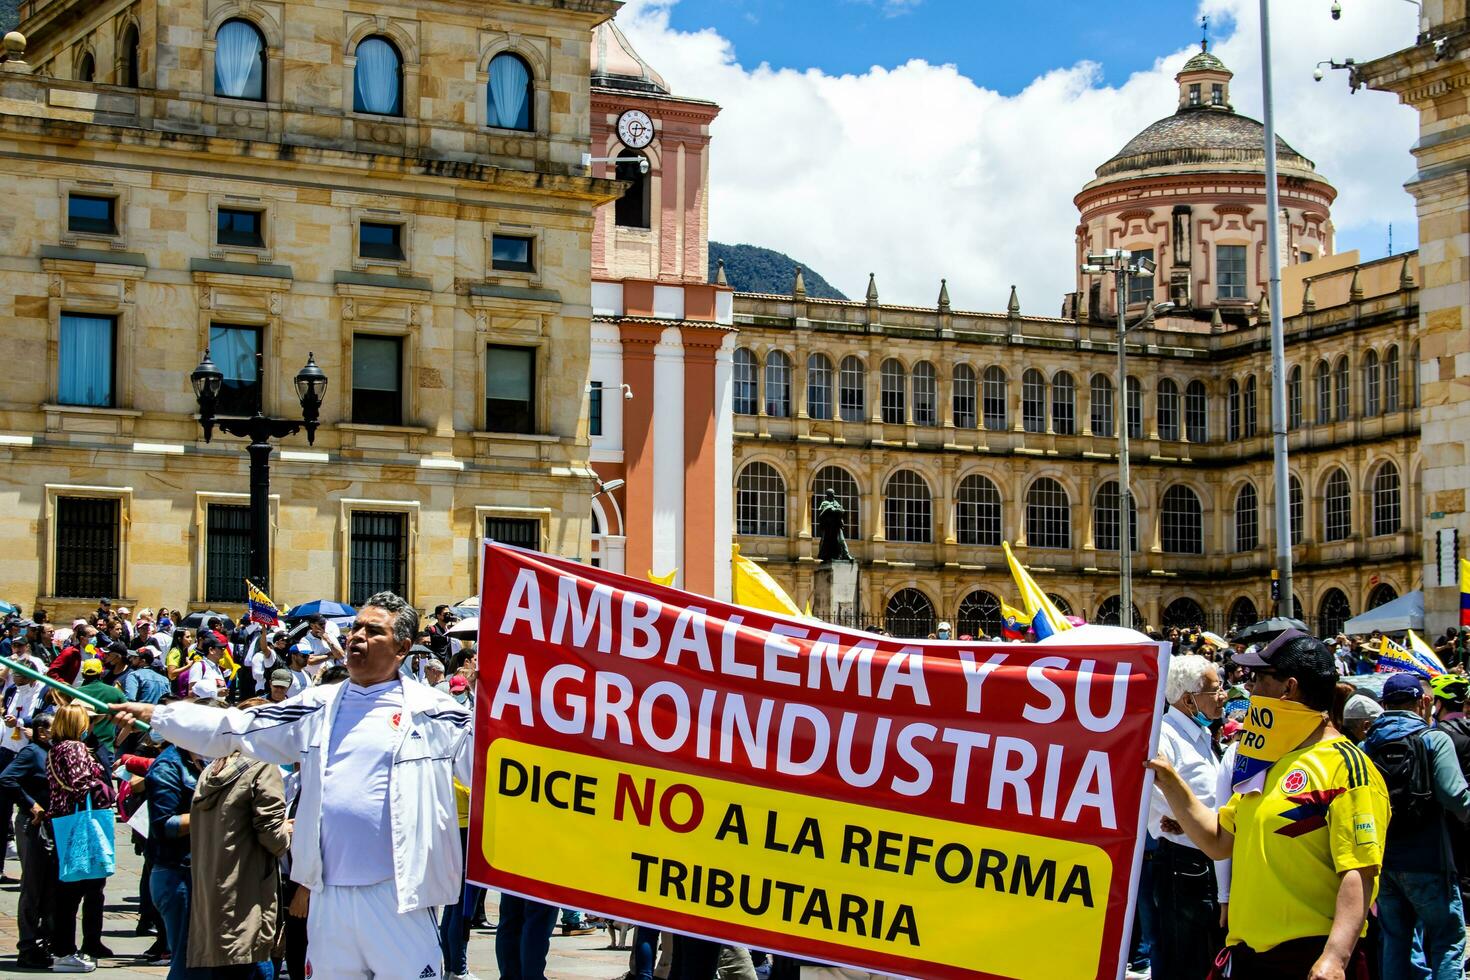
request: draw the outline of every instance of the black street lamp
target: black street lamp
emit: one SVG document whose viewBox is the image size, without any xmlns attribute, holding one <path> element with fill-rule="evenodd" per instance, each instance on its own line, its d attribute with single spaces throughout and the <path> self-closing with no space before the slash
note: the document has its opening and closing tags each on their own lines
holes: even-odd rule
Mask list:
<svg viewBox="0 0 1470 980">
<path fill-rule="evenodd" d="M 249 566 L 251 582 L 263 590 L 267 589 L 269 576 L 269 461 L 272 450 L 270 439 L 284 438 L 305 428 L 309 444 L 313 444 L 328 378 L 315 361 L 313 352 L 294 380 L 303 415 L 302 421 L 276 419 L 265 416 L 261 407 L 250 417 L 216 417 L 215 408 L 224 378 L 207 350 L 191 376 L 206 443 L 210 442 L 216 425 L 225 433 L 249 439 L 250 473 L 250 543 Z M 257 353 L 257 379 L 264 378 L 260 368 L 262 355 Z"/>
</svg>

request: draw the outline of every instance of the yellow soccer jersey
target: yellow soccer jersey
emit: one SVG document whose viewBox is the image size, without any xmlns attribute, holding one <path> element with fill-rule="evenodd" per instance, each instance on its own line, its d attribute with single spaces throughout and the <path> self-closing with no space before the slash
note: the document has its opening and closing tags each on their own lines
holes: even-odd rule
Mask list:
<svg viewBox="0 0 1470 980">
<path fill-rule="evenodd" d="M 1327 935 L 1331 930 L 1341 874 L 1353 869 L 1381 866 L 1390 810 L 1385 782 L 1372 761 L 1346 737 L 1336 737 L 1287 754 L 1270 767 L 1263 792 L 1235 796 L 1218 812 L 1222 826 L 1234 834 L 1228 944 L 1244 943 L 1262 952 L 1288 940 Z"/>
</svg>

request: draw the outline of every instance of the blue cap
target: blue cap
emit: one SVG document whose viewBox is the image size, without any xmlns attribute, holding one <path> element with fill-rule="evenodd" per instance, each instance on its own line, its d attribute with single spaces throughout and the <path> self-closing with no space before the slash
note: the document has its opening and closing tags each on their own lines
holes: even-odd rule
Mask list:
<svg viewBox="0 0 1470 980">
<path fill-rule="evenodd" d="M 1392 700 L 1417 699 L 1422 698 L 1425 692 L 1425 687 L 1421 678 L 1414 674 L 1403 672 L 1395 672 L 1384 683 L 1382 699 L 1385 703 Z"/>
</svg>

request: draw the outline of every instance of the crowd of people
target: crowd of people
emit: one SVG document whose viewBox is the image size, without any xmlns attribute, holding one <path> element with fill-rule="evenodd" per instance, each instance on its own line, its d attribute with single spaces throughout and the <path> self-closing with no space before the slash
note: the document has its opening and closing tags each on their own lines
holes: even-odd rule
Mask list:
<svg viewBox="0 0 1470 980">
<path fill-rule="evenodd" d="M 495 927 L 496 966 L 506 980 L 541 980 L 553 933 L 588 934 L 601 924 L 581 914 L 505 893 L 496 925 L 484 921 L 484 891 L 465 883 L 476 650 L 452 637 L 453 611 L 441 605 L 423 626 L 417 611 L 392 593 L 379 593 L 360 608 L 347 631 L 319 616 L 286 629 L 186 618 L 177 610 L 98 609 L 60 629 L 42 612 L 5 621 L 0 654 L 77 691 L 75 699 L 19 670 L 5 672 L 0 750 L 0 822 L 20 864 L 18 967 L 89 973 L 112 954 L 102 940 L 106 876 L 63 882 L 50 826 L 85 807 L 118 810 L 119 846 L 133 845 L 143 857 L 136 930 L 156 937 L 145 958 L 175 978 L 467 977 L 471 926 Z M 1440 645 L 1453 670 L 1432 679 L 1394 673 L 1372 698 L 1353 684 L 1373 657 L 1376 637 L 1319 639 L 1291 630 L 1249 646 L 1196 629 L 1154 634 L 1173 643 L 1145 860 L 1128 975 L 1135 978 L 1445 979 L 1462 976 L 1466 937 L 1459 868 L 1470 871 L 1470 721 L 1464 713 L 1470 689 L 1451 634 Z M 628 980 L 804 980 L 866 976 L 688 936 L 633 928 Z M 1260 708 L 1274 712 L 1275 751 L 1244 779 L 1237 744 Z"/>
</svg>

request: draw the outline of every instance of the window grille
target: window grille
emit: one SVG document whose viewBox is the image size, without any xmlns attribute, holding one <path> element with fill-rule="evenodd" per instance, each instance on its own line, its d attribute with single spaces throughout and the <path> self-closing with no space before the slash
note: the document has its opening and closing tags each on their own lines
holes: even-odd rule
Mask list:
<svg viewBox="0 0 1470 980">
<path fill-rule="evenodd" d="M 1208 407 L 1206 389 L 1203 383 L 1197 380 L 1187 384 L 1185 395 L 1185 424 L 1187 441 L 1194 444 L 1201 444 L 1208 441 Z"/>
<path fill-rule="evenodd" d="M 1324 540 L 1329 542 L 1347 539 L 1351 533 L 1351 504 L 1350 485 L 1346 472 L 1339 468 L 1333 471 L 1326 484 L 1324 496 Z"/>
<path fill-rule="evenodd" d="M 408 516 L 399 512 L 353 511 L 351 515 L 351 534 L 349 584 L 349 602 L 356 607 L 378 592 L 386 590 L 406 599 L 408 558 L 407 535 Z"/>
<path fill-rule="evenodd" d="M 974 429 L 977 425 L 977 390 L 974 372 L 968 365 L 961 364 L 955 366 L 953 370 L 952 399 L 953 425 L 958 429 Z"/>
<path fill-rule="evenodd" d="M 782 537 L 786 536 L 786 485 L 778 472 L 771 465 L 761 462 L 752 462 L 741 471 L 736 488 L 736 521 L 738 534 Z"/>
<path fill-rule="evenodd" d="M 1113 425 L 1113 402 L 1114 392 L 1112 380 L 1102 374 L 1094 374 L 1091 380 L 1091 403 L 1090 407 L 1092 436 L 1109 437 L 1114 436 Z"/>
<path fill-rule="evenodd" d="M 826 356 L 819 354 L 809 355 L 807 366 L 807 413 L 810 418 L 820 420 L 832 420 L 832 379 L 833 371 L 831 362 Z"/>
<path fill-rule="evenodd" d="M 735 414 L 754 415 L 758 413 L 758 382 L 756 357 L 749 349 L 739 348 L 734 353 L 732 370 L 733 410 Z"/>
<path fill-rule="evenodd" d="M 901 470 L 890 476 L 884 491 L 885 535 L 890 542 L 929 543 L 932 538 L 932 498 L 928 486 L 921 477 L 909 470 Z"/>
<path fill-rule="evenodd" d="M 866 420 L 866 401 L 865 397 L 866 371 L 862 361 L 855 356 L 849 355 L 841 361 L 839 375 L 839 407 L 842 420 L 850 422 L 861 422 Z"/>
<path fill-rule="evenodd" d="M 789 358 L 784 352 L 777 350 L 767 354 L 765 370 L 766 413 L 770 416 L 780 418 L 791 417 L 791 363 Z"/>
<path fill-rule="evenodd" d="M 1022 376 L 1022 393 L 1023 427 L 1027 433 L 1046 433 L 1046 383 L 1044 375 L 1034 369 L 1028 369 Z"/>
<path fill-rule="evenodd" d="M 117 498 L 57 497 L 55 503 L 55 528 L 56 568 L 54 592 L 57 597 L 95 598 L 112 597 L 118 593 L 120 553 L 121 503 Z"/>
<path fill-rule="evenodd" d="M 1003 370 L 995 365 L 986 369 L 983 376 L 982 395 L 984 422 L 987 431 L 1004 431 L 1008 425 L 1008 386 L 1006 376 Z"/>
<path fill-rule="evenodd" d="M 1257 548 L 1259 541 L 1259 521 L 1257 492 L 1252 484 L 1247 483 L 1236 495 L 1234 519 L 1235 527 L 1235 551 L 1240 552 L 1248 552 Z"/>
<path fill-rule="evenodd" d="M 849 540 L 857 540 L 860 536 L 861 519 L 860 521 L 861 495 L 856 481 L 846 470 L 836 466 L 825 466 L 816 473 L 811 484 L 811 522 L 814 534 L 817 528 L 816 509 L 825 496 L 825 491 L 830 488 L 834 491 L 834 496 L 844 509 L 844 535 Z"/>
<path fill-rule="evenodd" d="M 885 627 L 893 636 L 905 638 L 922 638 L 934 631 L 935 616 L 933 603 L 925 594 L 916 589 L 906 588 L 898 591 L 890 598 L 885 608 Z"/>
<path fill-rule="evenodd" d="M 206 510 L 206 565 L 205 602 L 244 603 L 246 599 L 245 579 L 249 574 L 251 531 L 249 506 L 210 504 Z"/>
<path fill-rule="evenodd" d="M 1370 350 L 1365 354 L 1362 365 L 1363 381 L 1363 413 L 1365 417 L 1371 417 L 1379 415 L 1381 411 L 1380 366 L 1378 356 L 1375 351 Z"/>
<path fill-rule="evenodd" d="M 1203 536 L 1201 503 L 1193 490 L 1177 483 L 1166 491 L 1161 502 L 1160 531 L 1162 549 L 1165 553 L 1190 555 L 1203 553 L 1202 540 Z"/>
<path fill-rule="evenodd" d="M 1378 469 L 1374 479 L 1372 499 L 1373 513 L 1373 535 L 1385 535 L 1399 532 L 1401 524 L 1400 476 L 1396 465 L 1391 462 L 1385 462 Z"/>
<path fill-rule="evenodd" d="M 976 474 L 963 479 L 956 490 L 956 534 L 958 542 L 966 545 L 999 546 L 1002 538 L 1001 496 L 994 483 L 984 476 Z"/>
<path fill-rule="evenodd" d="M 1140 439 L 1144 436 L 1143 423 L 1143 400 L 1141 384 L 1136 378 L 1130 376 L 1126 380 L 1126 401 L 1127 421 L 1130 438 Z"/>
<path fill-rule="evenodd" d="M 1059 435 L 1075 435 L 1076 397 L 1075 381 L 1068 372 L 1059 372 L 1052 379 L 1052 417 L 1053 431 Z"/>
<path fill-rule="evenodd" d="M 1160 381 L 1158 387 L 1156 412 L 1159 437 L 1161 441 L 1178 441 L 1180 437 L 1180 399 L 1178 387 L 1174 381 L 1166 378 Z"/>
<path fill-rule="evenodd" d="M 1100 486 L 1095 496 L 1094 509 L 1094 546 L 1101 551 L 1118 551 L 1120 546 L 1120 489 L 1117 481 L 1108 481 Z M 1136 504 L 1130 496 L 1129 509 L 1130 551 L 1138 551 L 1137 515 Z"/>
<path fill-rule="evenodd" d="M 933 365 L 928 362 L 921 361 L 914 366 L 912 374 L 914 424 L 921 426 L 932 427 L 938 425 L 936 377 Z"/>
<path fill-rule="evenodd" d="M 880 408 L 883 421 L 888 424 L 904 424 L 906 417 L 906 396 L 907 379 L 905 369 L 899 361 L 890 358 L 883 361 L 880 370 Z"/>
<path fill-rule="evenodd" d="M 993 594 L 984 590 L 977 590 L 968 594 L 961 602 L 956 615 L 955 630 L 956 636 L 990 637 L 1002 635 L 1003 617 L 999 599 Z"/>
<path fill-rule="evenodd" d="M 1072 520 L 1070 500 L 1066 490 L 1055 479 L 1044 477 L 1035 481 L 1028 491 L 1026 498 L 1027 540 L 1031 548 L 1066 549 L 1071 548 L 1071 526 Z"/>
</svg>

